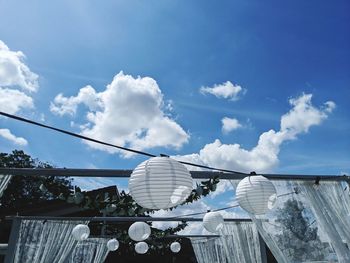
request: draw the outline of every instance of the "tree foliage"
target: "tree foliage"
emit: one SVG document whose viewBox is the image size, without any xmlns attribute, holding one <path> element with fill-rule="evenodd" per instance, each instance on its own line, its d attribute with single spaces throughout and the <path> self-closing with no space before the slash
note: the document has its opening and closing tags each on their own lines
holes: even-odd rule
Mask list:
<svg viewBox="0 0 350 263">
<path fill-rule="evenodd" d="M 68 194 L 73 190 L 72 181 L 68 178 L 64 177 L 44 176 L 13 176 L 9 183 L 0 200 L 1 204 L 0 208 L 1 214 L 6 214 L 6 211 L 16 211 L 20 212 L 20 209 L 26 206 L 36 204 L 40 204 L 40 202 L 54 199 L 58 197 L 60 193 Z M 15 150 L 11 153 L 0 153 L 0 167 L 9 168 L 53 168 L 49 163 L 39 161 L 19 150 Z M 42 191 L 42 184 L 49 190 L 47 191 Z"/>
<path fill-rule="evenodd" d="M 320 240 L 317 233 L 319 229 L 315 226 L 313 226 L 314 220 L 308 216 L 308 212 L 302 202 L 294 199 L 290 199 L 285 202 L 283 207 L 277 209 L 276 214 L 277 217 L 276 222 L 282 226 L 282 233 L 277 235 L 278 243 L 284 248 L 283 252 L 294 262 L 302 262 L 310 260 L 316 261 L 325 259 L 322 251 L 324 251 L 324 245 Z"/>
</svg>

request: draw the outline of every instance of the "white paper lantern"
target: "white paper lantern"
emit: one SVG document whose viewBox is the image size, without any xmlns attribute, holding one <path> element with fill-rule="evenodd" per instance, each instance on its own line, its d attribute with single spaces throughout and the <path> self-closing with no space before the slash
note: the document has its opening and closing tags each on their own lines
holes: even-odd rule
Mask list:
<svg viewBox="0 0 350 263">
<path fill-rule="evenodd" d="M 79 224 L 75 226 L 72 231 L 73 238 L 78 241 L 82 241 L 87 239 L 88 238 L 90 234 L 90 230 L 88 226 L 83 224 Z"/>
<path fill-rule="evenodd" d="M 170 249 L 173 253 L 177 253 L 181 250 L 181 246 L 179 242 L 173 242 L 172 244 L 171 242 Z"/>
<path fill-rule="evenodd" d="M 143 254 L 147 253 L 147 252 L 149 248 L 147 243 L 143 242 L 139 242 L 137 243 L 136 243 L 135 247 L 135 251 L 139 254 Z"/>
<path fill-rule="evenodd" d="M 119 247 L 119 241 L 115 239 L 112 239 L 107 242 L 107 247 L 108 251 L 116 251 Z"/>
<path fill-rule="evenodd" d="M 150 209 L 167 209 L 178 205 L 184 202 L 190 194 L 192 190 L 192 178 L 189 172 L 185 166 L 177 161 L 167 157 L 154 157 L 145 161 L 136 167 L 130 177 L 129 184 L 130 193 L 134 200 L 142 207 Z"/>
<path fill-rule="evenodd" d="M 222 229 L 224 225 L 224 221 L 223 217 L 220 212 L 207 212 L 203 218 L 203 225 L 206 230 L 212 233 L 219 233 L 221 229 Z"/>
<path fill-rule="evenodd" d="M 135 222 L 130 226 L 128 230 L 128 234 L 131 239 L 135 241 L 142 241 L 146 239 L 150 236 L 151 232 L 150 226 L 147 224 L 143 222 Z"/>
<path fill-rule="evenodd" d="M 266 178 L 262 176 L 249 176 L 240 181 L 237 187 L 236 192 L 236 198 L 239 204 L 243 209 L 252 214 L 256 215 L 260 215 L 265 214 L 268 210 L 273 208 L 277 198 L 276 189 L 272 182 Z"/>
</svg>

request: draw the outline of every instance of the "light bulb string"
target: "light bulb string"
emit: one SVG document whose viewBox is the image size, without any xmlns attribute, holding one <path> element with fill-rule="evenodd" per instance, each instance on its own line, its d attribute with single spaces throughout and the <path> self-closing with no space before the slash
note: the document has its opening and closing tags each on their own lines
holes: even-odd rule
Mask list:
<svg viewBox="0 0 350 263">
<path fill-rule="evenodd" d="M 19 121 L 31 124 L 37 126 L 55 131 L 61 133 L 74 137 L 100 144 L 111 147 L 117 148 L 117 149 L 126 151 L 150 157 L 157 157 L 157 155 L 125 147 L 109 143 L 79 134 L 68 131 L 63 129 L 57 128 L 53 126 L 47 125 L 28 119 L 7 113 L 0 111 L 0 115 Z M 231 170 L 224 169 L 203 165 L 192 163 L 191 162 L 179 161 L 182 164 L 191 166 L 210 170 L 214 170 L 222 172 L 226 172 L 235 174 L 246 175 L 250 175 L 245 173 Z M 158 156 L 167 156 L 169 155 L 161 154 Z"/>
</svg>

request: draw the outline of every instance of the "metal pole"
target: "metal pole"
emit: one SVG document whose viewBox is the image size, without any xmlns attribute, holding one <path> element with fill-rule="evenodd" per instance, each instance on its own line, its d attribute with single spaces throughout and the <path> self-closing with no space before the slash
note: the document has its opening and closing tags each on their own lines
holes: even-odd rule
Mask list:
<svg viewBox="0 0 350 263">
<path fill-rule="evenodd" d="M 12 263 L 14 260 L 17 242 L 19 237 L 20 223 L 21 225 L 22 218 L 18 217 L 14 217 L 12 222 L 11 231 L 8 246 L 7 252 L 5 258 L 5 263 Z"/>
<path fill-rule="evenodd" d="M 204 219 L 200 218 L 186 217 L 127 217 L 64 217 L 42 216 L 7 216 L 5 220 L 13 220 L 17 219 L 28 220 L 60 220 L 83 221 L 87 221 L 94 222 L 98 221 L 103 222 L 103 221 L 110 222 L 136 222 L 140 221 L 145 222 L 165 222 L 163 221 L 172 222 L 178 222 L 182 221 L 191 222 L 200 222 Z M 226 222 L 251 222 L 251 219 L 247 218 L 227 218 L 223 220 Z"/>
<path fill-rule="evenodd" d="M 57 168 L 47 169 L 49 168 L 33 168 L 0 168 L 0 174 L 10 174 L 16 176 L 22 176 L 26 175 L 33 176 L 59 176 L 82 177 L 104 177 L 113 178 L 117 177 L 122 178 L 127 178 L 131 176 L 132 170 L 115 169 L 79 169 Z M 313 181 L 319 178 L 322 181 L 346 181 L 350 179 L 350 177 L 346 175 L 316 175 L 280 174 L 267 174 L 260 174 L 270 179 L 277 180 L 302 180 Z M 190 171 L 191 175 L 194 179 L 208 179 L 213 178 L 217 176 L 221 179 L 242 179 L 248 175 L 237 174 L 225 172 L 209 171 Z"/>
</svg>

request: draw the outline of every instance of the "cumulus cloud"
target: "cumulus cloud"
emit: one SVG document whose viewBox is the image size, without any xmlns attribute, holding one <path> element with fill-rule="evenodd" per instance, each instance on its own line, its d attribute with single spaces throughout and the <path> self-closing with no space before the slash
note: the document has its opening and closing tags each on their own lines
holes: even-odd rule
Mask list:
<svg viewBox="0 0 350 263">
<path fill-rule="evenodd" d="M 15 114 L 24 110 L 30 110 L 34 108 L 34 103 L 31 94 L 37 91 L 39 86 L 38 83 L 38 75 L 32 72 L 24 62 L 25 56 L 21 51 L 12 51 L 4 42 L 0 40 L 0 110 L 11 114 Z M 1 129 L 1 136 L 19 145 L 26 145 L 27 141 L 23 138 L 14 136 L 9 129 Z"/>
<path fill-rule="evenodd" d="M 0 40 L 0 87 L 18 87 L 29 92 L 33 92 L 37 91 L 38 87 L 38 77 L 35 73 L 31 72 L 27 65 L 23 62 L 25 55 L 20 51 L 11 51 L 8 47 L 4 42 Z"/>
<path fill-rule="evenodd" d="M 12 114 L 14 114 L 18 112 L 22 109 L 30 109 L 34 108 L 33 98 L 27 95 L 21 91 L 15 89 L 3 88 L 0 87 L 0 111 L 3 111 Z"/>
<path fill-rule="evenodd" d="M 185 132 L 183 128 L 164 112 L 165 104 L 163 100 L 163 95 L 158 85 L 155 80 L 149 77 L 139 77 L 135 78 L 120 71 L 106 88 L 103 92 L 96 92 L 94 88 L 90 86 L 83 87 L 76 96 L 65 97 L 61 94 L 57 95 L 51 105 L 50 109 L 54 114 L 74 116 L 79 105 L 83 104 L 86 108 L 86 115 L 88 122 L 81 126 L 81 133 L 86 136 L 105 141 L 122 146 L 126 146 L 142 150 L 155 147 L 170 147 L 178 149 L 189 140 L 189 135 Z M 113 153 L 118 151 L 118 150 L 91 143 L 88 143 L 91 147 Z"/>
<path fill-rule="evenodd" d="M 17 145 L 22 146 L 26 146 L 28 144 L 27 140 L 21 137 L 17 137 L 11 133 L 12 132 L 8 129 L 0 129 L 0 136 L 8 140 Z"/>
<path fill-rule="evenodd" d="M 328 114 L 331 113 L 336 103 L 328 101 L 323 106 L 318 108 L 312 105 L 312 94 L 304 94 L 299 97 L 290 99 L 289 102 L 292 107 L 290 111 L 285 114 L 281 117 L 280 131 L 270 130 L 261 134 L 256 146 L 249 150 L 243 148 L 238 144 L 224 144 L 218 139 L 213 142 L 206 145 L 197 153 L 181 156 L 179 159 L 176 155 L 175 158 L 185 161 L 195 162 L 199 161 L 199 163 L 227 169 L 249 172 L 253 171 L 260 172 L 266 172 L 270 171 L 277 166 L 279 161 L 278 157 L 281 145 L 286 141 L 296 139 L 299 134 L 307 133 L 312 126 L 318 125 L 327 118 Z"/>
<path fill-rule="evenodd" d="M 218 98 L 222 98 L 229 99 L 235 101 L 239 99 L 240 94 L 246 93 L 245 92 L 245 91 L 242 87 L 238 85 L 234 85 L 231 81 L 227 81 L 223 83 L 218 85 L 216 84 L 212 87 L 201 87 L 199 91 L 203 94 L 211 94 L 217 97 Z"/>
<path fill-rule="evenodd" d="M 227 134 L 234 130 L 241 128 L 242 126 L 237 119 L 233 118 L 224 117 L 221 121 L 222 123 L 222 132 L 225 134 Z"/>
</svg>

